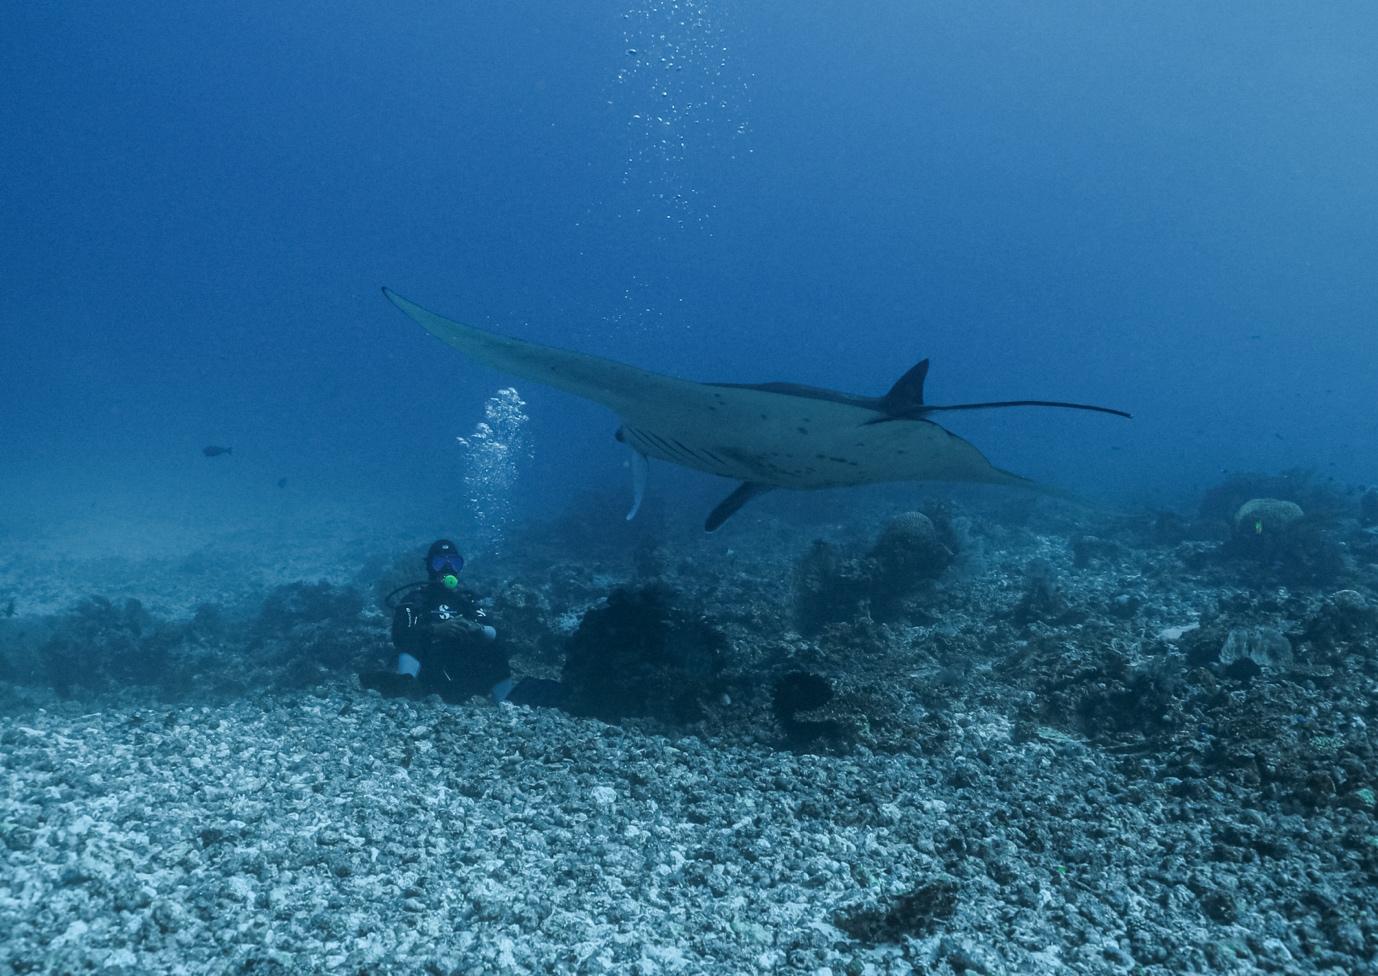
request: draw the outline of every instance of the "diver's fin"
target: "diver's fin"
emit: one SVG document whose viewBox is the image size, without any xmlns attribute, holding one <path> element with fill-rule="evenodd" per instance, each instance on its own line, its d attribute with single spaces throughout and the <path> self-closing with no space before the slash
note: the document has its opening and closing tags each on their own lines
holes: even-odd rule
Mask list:
<svg viewBox="0 0 1378 976">
<path fill-rule="evenodd" d="M 705 530 L 709 532 L 714 531 L 751 499 L 769 491 L 776 486 L 755 482 L 743 482 L 711 511 L 705 523 Z"/>
<path fill-rule="evenodd" d="M 638 512 L 644 498 L 648 477 L 649 464 L 646 455 L 628 443 L 629 449 L 632 453 L 632 458 L 630 462 L 633 485 L 633 504 L 626 516 L 627 521 L 632 521 Z"/>
</svg>

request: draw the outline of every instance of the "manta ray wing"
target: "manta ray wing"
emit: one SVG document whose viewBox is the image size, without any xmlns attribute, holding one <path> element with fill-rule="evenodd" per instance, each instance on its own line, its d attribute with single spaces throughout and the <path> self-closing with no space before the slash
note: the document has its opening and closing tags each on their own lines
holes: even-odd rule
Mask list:
<svg viewBox="0 0 1378 976">
<path fill-rule="evenodd" d="M 622 422 L 616 436 L 637 453 L 743 482 L 710 516 L 706 527 L 711 531 L 752 498 L 772 488 L 811 489 L 908 480 L 964 481 L 1039 487 L 1035 483 L 995 467 L 972 444 L 912 411 L 921 404 L 926 361 L 913 368 L 886 397 L 872 398 L 786 383 L 747 385 L 701 383 L 658 374 L 615 361 L 502 336 L 446 319 L 384 288 L 387 299 L 438 338 L 481 363 L 510 374 L 550 385 L 610 407 Z M 899 403 L 909 415 L 897 415 Z"/>
<path fill-rule="evenodd" d="M 495 334 L 442 317 L 384 288 L 383 293 L 392 303 L 436 337 L 478 362 L 500 371 L 555 387 L 607 406 L 620 415 L 639 406 L 675 403 L 677 412 L 701 415 L 708 399 L 701 384 L 653 373 L 619 362 Z"/>
</svg>

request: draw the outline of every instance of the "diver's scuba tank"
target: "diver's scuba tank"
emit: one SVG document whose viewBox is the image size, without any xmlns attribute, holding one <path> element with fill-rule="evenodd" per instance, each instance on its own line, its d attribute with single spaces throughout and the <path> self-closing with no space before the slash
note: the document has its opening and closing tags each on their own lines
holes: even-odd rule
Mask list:
<svg viewBox="0 0 1378 976">
<path fill-rule="evenodd" d="M 430 581 L 417 581 L 404 584 L 389 592 L 383 599 L 383 604 L 388 611 L 396 611 L 403 598 L 428 586 Z"/>
</svg>

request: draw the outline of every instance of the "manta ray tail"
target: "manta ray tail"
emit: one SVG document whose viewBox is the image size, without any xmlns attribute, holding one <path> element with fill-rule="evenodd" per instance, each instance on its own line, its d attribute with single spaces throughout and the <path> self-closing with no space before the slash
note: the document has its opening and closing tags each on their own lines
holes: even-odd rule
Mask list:
<svg viewBox="0 0 1378 976">
<path fill-rule="evenodd" d="M 923 406 L 922 411 L 927 412 L 1016 407 L 1046 407 L 1081 410 L 1104 413 L 1131 419 L 1133 415 L 1128 412 L 1104 406 L 1062 401 L 1034 400 L 1013 400 L 944 405 Z"/>
<path fill-rule="evenodd" d="M 1044 407 L 1073 409 L 1104 413 L 1132 419 L 1131 414 L 1114 408 L 1065 401 L 1029 400 L 994 401 L 944 405 L 927 405 L 924 401 L 924 386 L 931 362 L 925 358 L 907 371 L 878 402 L 878 408 L 885 416 L 867 422 L 867 425 L 902 419 L 921 419 L 925 414 L 933 412 L 1016 407 Z"/>
<path fill-rule="evenodd" d="M 1035 400 L 1010 400 L 941 405 L 915 405 L 895 411 L 865 422 L 862 426 L 868 426 L 900 420 L 919 420 L 930 413 L 937 412 L 1020 407 L 1041 407 L 1071 409 L 1096 412 L 1132 419 L 1132 413 L 1104 406 L 1061 401 Z M 888 397 L 881 403 L 886 404 Z"/>
</svg>

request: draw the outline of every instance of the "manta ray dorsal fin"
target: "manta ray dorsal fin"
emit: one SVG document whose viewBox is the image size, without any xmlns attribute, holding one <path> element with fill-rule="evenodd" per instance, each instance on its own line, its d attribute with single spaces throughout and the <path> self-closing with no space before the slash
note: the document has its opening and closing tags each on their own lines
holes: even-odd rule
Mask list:
<svg viewBox="0 0 1378 976">
<path fill-rule="evenodd" d="M 924 385 L 929 367 L 929 360 L 924 358 L 903 375 L 880 400 L 879 405 L 882 412 L 893 415 L 902 415 L 913 412 L 924 404 Z"/>
</svg>

